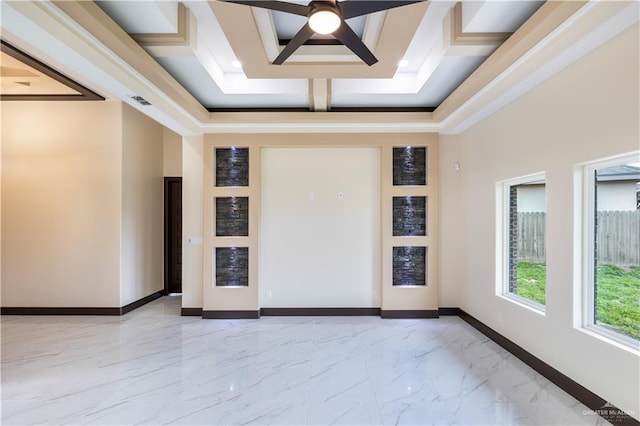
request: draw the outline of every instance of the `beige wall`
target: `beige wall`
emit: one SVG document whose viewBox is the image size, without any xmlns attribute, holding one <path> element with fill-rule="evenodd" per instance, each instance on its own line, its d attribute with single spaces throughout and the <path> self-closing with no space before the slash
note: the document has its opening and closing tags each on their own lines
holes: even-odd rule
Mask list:
<svg viewBox="0 0 640 426">
<path fill-rule="evenodd" d="M 366 147 L 380 149 L 380 163 L 381 261 L 377 271 L 370 271 L 373 277 L 379 272 L 381 276 L 380 306 L 385 310 L 432 310 L 438 308 L 438 210 L 438 134 L 247 134 L 227 134 L 222 135 L 205 135 L 204 146 L 201 156 L 204 160 L 203 209 L 204 213 L 203 254 L 202 307 L 206 310 L 257 310 L 261 307 L 258 295 L 264 289 L 262 279 L 258 274 L 257 260 L 260 256 L 258 244 L 258 232 L 252 231 L 257 228 L 260 216 L 261 172 L 261 149 L 279 147 L 301 148 L 316 147 L 351 148 Z M 392 195 L 419 195 L 429 195 L 429 237 L 400 238 L 391 236 Z M 392 286 L 391 261 L 391 246 L 400 244 L 427 245 L 429 249 L 428 287 L 399 288 Z M 420 187 L 391 188 L 392 176 L 392 146 L 427 146 L 429 150 L 429 184 L 428 188 Z M 250 147 L 250 187 L 244 189 L 215 188 L 213 182 L 214 147 Z M 250 196 L 250 229 L 248 238 L 215 237 L 213 225 L 214 211 L 213 199 L 217 196 L 227 196 L 231 195 Z M 249 247 L 250 256 L 249 275 L 250 284 L 248 288 L 216 288 L 213 279 L 213 248 L 233 245 Z M 184 298 L 195 300 L 196 287 L 190 285 L 188 291 L 183 284 Z M 316 192 L 332 190 L 329 185 L 321 185 Z M 302 306 L 313 306 L 315 302 L 307 298 Z M 185 158 L 184 179 L 192 172 L 186 168 Z M 319 255 L 318 262 L 325 262 L 326 258 Z M 186 304 L 183 300 L 183 307 L 195 307 Z M 294 165 L 286 166 L 295 171 Z M 198 173 L 193 172 L 193 180 Z"/>
<path fill-rule="evenodd" d="M 381 281 L 380 254 L 380 149 L 363 147 L 355 148 L 328 148 L 267 148 L 262 151 L 261 204 L 259 275 L 261 307 L 380 307 Z"/>
<path fill-rule="evenodd" d="M 202 240 L 203 232 L 203 145 L 204 141 L 202 136 L 183 137 L 182 150 L 183 177 L 182 184 L 182 231 L 182 261 L 182 288 L 183 292 L 182 301 L 182 306 L 186 308 L 203 308 L 203 252 L 202 243 L 197 243 L 197 239 Z M 195 238 L 196 243 L 189 242 Z"/>
<path fill-rule="evenodd" d="M 2 108 L 2 306 L 114 307 L 119 305 L 121 178 L 121 104 L 117 102 L 3 102 Z"/>
<path fill-rule="evenodd" d="M 163 289 L 163 127 L 133 109 L 118 102 L 3 102 L 2 107 L 2 227 L 5 231 L 2 235 L 2 307 L 120 307 Z"/>
<path fill-rule="evenodd" d="M 163 130 L 163 174 L 167 177 L 178 177 L 182 176 L 182 169 L 183 165 L 182 160 L 182 137 L 176 133 L 165 127 Z"/>
<path fill-rule="evenodd" d="M 574 180 L 578 164 L 639 149 L 639 33 L 637 25 L 596 50 L 508 106 L 461 135 L 441 137 L 442 249 L 441 275 L 443 282 L 441 301 L 446 304 L 455 303 L 478 319 L 589 389 L 622 409 L 640 413 L 640 391 L 637 385 L 640 374 L 640 361 L 637 353 L 581 330 L 576 319 L 580 317 L 580 250 L 574 250 L 581 235 L 579 226 L 580 212 L 574 213 L 572 200 L 581 198 Z M 539 172 L 547 172 L 547 302 L 545 315 L 526 309 L 496 294 L 496 182 Z M 453 165 L 458 160 L 462 166 L 460 172 L 454 172 Z"/>
<path fill-rule="evenodd" d="M 121 262 L 120 307 L 163 289 L 164 285 L 163 259 L 164 255 L 163 243 L 164 239 L 163 212 L 164 199 L 163 184 L 163 126 L 127 105 L 123 105 L 122 118 L 122 212 L 121 247 L 120 252 Z"/>
</svg>

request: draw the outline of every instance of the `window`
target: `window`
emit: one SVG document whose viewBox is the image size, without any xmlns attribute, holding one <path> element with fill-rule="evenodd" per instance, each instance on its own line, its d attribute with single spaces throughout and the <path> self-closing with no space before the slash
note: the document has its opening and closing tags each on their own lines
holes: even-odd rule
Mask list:
<svg viewBox="0 0 640 426">
<path fill-rule="evenodd" d="M 502 184 L 503 203 L 502 218 L 502 294 L 536 309 L 544 310 L 546 295 L 546 205 L 545 174 L 538 174 L 507 181 Z"/>
<path fill-rule="evenodd" d="M 613 339 L 637 345 L 640 338 L 640 211 L 638 207 L 638 188 L 640 184 L 640 156 L 637 154 L 588 165 L 585 170 L 586 191 L 585 250 L 585 279 L 586 301 L 585 318 L 586 326 Z"/>
</svg>

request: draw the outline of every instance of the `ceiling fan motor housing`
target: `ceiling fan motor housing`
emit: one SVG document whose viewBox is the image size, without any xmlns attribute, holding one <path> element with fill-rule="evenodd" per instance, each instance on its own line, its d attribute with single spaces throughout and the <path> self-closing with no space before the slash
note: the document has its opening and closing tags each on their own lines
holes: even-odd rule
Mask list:
<svg viewBox="0 0 640 426">
<path fill-rule="evenodd" d="M 339 7 L 336 2 L 319 0 L 311 2 L 309 5 L 310 9 L 308 16 L 309 24 L 314 31 L 319 34 L 330 34 L 336 31 L 342 24 L 342 18 Z"/>
</svg>

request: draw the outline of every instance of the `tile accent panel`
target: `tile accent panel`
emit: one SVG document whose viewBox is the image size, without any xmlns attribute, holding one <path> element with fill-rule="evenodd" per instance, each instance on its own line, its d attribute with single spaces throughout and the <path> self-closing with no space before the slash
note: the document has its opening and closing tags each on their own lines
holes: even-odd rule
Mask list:
<svg viewBox="0 0 640 426">
<path fill-rule="evenodd" d="M 249 186 L 249 148 L 238 148 L 233 147 L 229 148 L 215 148 L 216 163 L 215 172 L 215 183 L 216 187 L 244 187 Z"/>
<path fill-rule="evenodd" d="M 216 236 L 248 236 L 249 210 L 249 201 L 248 197 L 216 197 Z"/>
<path fill-rule="evenodd" d="M 248 247 L 216 247 L 216 264 L 215 271 L 217 287 L 247 287 L 249 282 L 248 276 L 249 264 L 249 251 Z"/>
<path fill-rule="evenodd" d="M 425 236 L 427 227 L 427 197 L 423 196 L 405 196 L 403 197 L 393 197 L 393 236 Z"/>
<path fill-rule="evenodd" d="M 427 147 L 414 147 L 409 146 L 405 147 L 393 147 L 393 186 L 423 185 L 427 185 Z"/>
<path fill-rule="evenodd" d="M 426 286 L 426 265 L 427 247 L 403 246 L 405 247 L 393 247 L 393 286 Z"/>
</svg>

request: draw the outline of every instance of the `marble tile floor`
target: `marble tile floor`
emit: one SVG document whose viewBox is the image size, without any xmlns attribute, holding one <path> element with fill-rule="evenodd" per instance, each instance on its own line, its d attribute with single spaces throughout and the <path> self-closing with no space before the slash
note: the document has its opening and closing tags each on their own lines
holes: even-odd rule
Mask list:
<svg viewBox="0 0 640 426">
<path fill-rule="evenodd" d="M 264 317 L 258 320 L 204 320 L 197 317 L 179 317 L 180 297 L 164 297 L 121 317 L 2 316 L 1 424 L 127 425 L 140 424 L 247 425 L 408 425 L 450 424 L 473 425 L 576 425 L 607 424 L 602 418 L 583 413 L 588 409 L 457 317 L 421 320 L 384 320 L 377 317 Z"/>
</svg>

